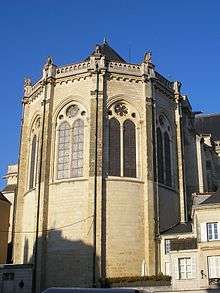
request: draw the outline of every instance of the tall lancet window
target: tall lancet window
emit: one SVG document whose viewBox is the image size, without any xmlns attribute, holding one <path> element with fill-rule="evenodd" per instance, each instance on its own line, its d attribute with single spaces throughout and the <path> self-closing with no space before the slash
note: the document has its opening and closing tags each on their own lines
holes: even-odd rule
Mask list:
<svg viewBox="0 0 220 293">
<path fill-rule="evenodd" d="M 60 126 L 58 132 L 58 150 L 57 169 L 57 177 L 58 179 L 67 178 L 69 177 L 70 164 L 70 127 L 68 123 L 69 122 L 63 122 Z"/>
<path fill-rule="evenodd" d="M 83 174 L 83 153 L 84 133 L 84 123 L 82 120 L 78 119 L 74 122 L 72 132 L 72 148 L 71 167 L 71 177 L 81 177 Z"/>
<path fill-rule="evenodd" d="M 84 161 L 84 133 L 86 113 L 85 109 L 81 109 L 81 106 L 74 104 L 64 107 L 60 112 L 58 116 L 57 125 L 57 146 L 56 150 L 57 154 L 57 166 L 56 179 L 64 179 L 82 177 L 84 168 L 83 169 Z"/>
<path fill-rule="evenodd" d="M 28 188 L 31 189 L 35 187 L 37 182 L 38 164 L 38 154 L 39 142 L 40 126 L 41 124 L 40 117 L 39 117 L 34 120 L 34 121 L 31 128 L 30 141 L 29 160 L 29 167 Z"/>
<path fill-rule="evenodd" d="M 170 124 L 169 123 L 166 117 L 162 115 L 160 115 L 157 122 L 157 158 L 158 178 L 158 182 L 166 185 L 171 187 L 173 186 L 173 182 L 172 173 L 173 175 L 172 166 L 172 154 L 171 137 L 172 137 Z"/>
<path fill-rule="evenodd" d="M 171 164 L 171 153 L 170 138 L 167 132 L 165 132 L 164 135 L 164 144 L 165 160 L 165 164 L 166 168 L 165 171 L 166 185 L 171 186 L 172 186 L 172 181 Z"/>
<path fill-rule="evenodd" d="M 158 174 L 158 179 L 159 183 L 164 183 L 164 171 L 163 154 L 163 143 L 162 134 L 160 128 L 157 128 L 157 158 Z"/>
<path fill-rule="evenodd" d="M 115 118 L 111 118 L 109 121 L 109 175 L 112 176 L 120 176 L 121 168 L 120 160 L 121 158 L 121 151 L 120 132 L 120 125 L 119 121 Z"/>
<path fill-rule="evenodd" d="M 123 125 L 123 149 L 124 167 L 124 171 L 123 173 L 125 177 L 136 177 L 136 140 L 135 125 L 132 121 L 128 120 L 126 120 Z"/>
<path fill-rule="evenodd" d="M 36 158 L 37 142 L 37 138 L 35 134 L 32 139 L 31 148 L 30 166 L 29 183 L 29 189 L 32 189 L 34 187 L 35 181 L 36 164 Z"/>
<path fill-rule="evenodd" d="M 136 141 L 137 131 L 136 127 L 137 121 L 137 113 L 135 109 L 130 105 L 128 105 L 124 102 L 118 102 L 111 106 L 108 112 L 109 114 L 109 141 L 108 146 L 109 150 L 108 154 L 109 154 L 108 162 L 109 166 L 108 171 L 108 175 L 111 176 L 137 177 L 137 168 L 136 164 L 137 158 L 137 152 Z"/>
</svg>

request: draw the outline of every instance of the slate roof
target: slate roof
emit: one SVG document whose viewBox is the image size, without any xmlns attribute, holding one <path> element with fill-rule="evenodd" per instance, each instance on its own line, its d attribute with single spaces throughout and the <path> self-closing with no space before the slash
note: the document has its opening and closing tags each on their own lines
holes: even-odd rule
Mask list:
<svg viewBox="0 0 220 293">
<path fill-rule="evenodd" d="M 165 231 L 160 234 L 175 234 L 180 233 L 185 234 L 183 233 L 188 233 L 192 232 L 192 226 L 191 222 L 186 222 L 188 223 L 178 223 L 176 226 L 172 227 Z"/>
<path fill-rule="evenodd" d="M 220 186 L 217 191 L 201 203 L 200 205 L 211 204 L 220 204 Z"/>
<path fill-rule="evenodd" d="M 220 140 L 220 114 L 209 114 L 207 115 L 201 114 L 195 116 L 195 125 L 196 131 L 200 134 L 211 134 L 213 139 L 216 141 Z"/>
<path fill-rule="evenodd" d="M 9 200 L 0 192 L 0 200 L 7 202 L 11 204 Z"/>
<path fill-rule="evenodd" d="M 1 191 L 4 192 L 8 192 L 6 193 L 13 192 L 16 190 L 17 185 L 15 184 L 11 185 L 13 184 L 9 185 L 8 185 Z"/>
<path fill-rule="evenodd" d="M 98 44 L 97 46 L 99 47 L 99 51 L 102 56 L 105 56 L 107 61 L 111 61 L 123 63 L 127 63 L 126 62 L 114 49 L 110 47 L 106 41 L 102 44 Z M 90 57 L 90 56 L 94 56 L 96 54 L 96 50 L 95 50 L 84 60 L 87 61 L 88 61 Z"/>
</svg>

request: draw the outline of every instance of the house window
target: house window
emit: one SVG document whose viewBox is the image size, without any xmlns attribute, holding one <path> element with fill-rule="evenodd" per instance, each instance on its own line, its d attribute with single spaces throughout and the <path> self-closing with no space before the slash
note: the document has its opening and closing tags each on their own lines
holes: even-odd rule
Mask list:
<svg viewBox="0 0 220 293">
<path fill-rule="evenodd" d="M 168 254 L 170 252 L 171 248 L 171 240 L 169 239 L 165 239 L 165 254 Z"/>
<path fill-rule="evenodd" d="M 216 279 L 220 278 L 220 256 L 209 256 L 208 259 L 208 265 L 209 279 Z"/>
<path fill-rule="evenodd" d="M 128 106 L 123 102 L 119 102 L 114 105 L 110 108 L 108 112 L 109 116 L 109 124 L 108 131 L 109 129 L 108 158 L 109 163 L 108 170 L 108 174 L 111 176 L 121 176 L 135 178 L 137 177 L 136 158 L 137 160 L 136 141 L 136 114 L 133 109 Z"/>
<path fill-rule="evenodd" d="M 179 272 L 179 279 L 191 279 L 192 277 L 192 265 L 191 258 L 185 257 L 187 258 L 179 258 L 179 264 L 178 262 Z"/>
<path fill-rule="evenodd" d="M 217 240 L 218 240 L 218 223 L 214 222 L 216 223 L 207 223 L 207 233 L 208 241 Z"/>
</svg>

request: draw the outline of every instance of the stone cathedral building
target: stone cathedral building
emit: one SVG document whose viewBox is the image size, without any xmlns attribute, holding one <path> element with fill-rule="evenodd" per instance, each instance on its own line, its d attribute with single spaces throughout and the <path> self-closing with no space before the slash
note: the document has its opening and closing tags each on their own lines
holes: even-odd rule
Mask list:
<svg viewBox="0 0 220 293">
<path fill-rule="evenodd" d="M 160 235 L 170 228 L 185 223 L 190 219 L 192 201 L 191 194 L 200 191 L 201 182 L 205 177 L 198 168 L 197 151 L 197 136 L 194 124 L 195 113 L 193 113 L 187 97 L 181 94 L 181 85 L 179 81 L 171 82 L 159 73 L 152 62 L 151 53 L 146 53 L 141 64 L 129 64 L 105 42 L 96 46 L 96 50 L 81 63 L 62 66 L 56 66 L 50 57 L 43 68 L 42 77 L 33 85 L 30 79 L 25 80 L 22 119 L 16 204 L 13 260 L 15 264 L 24 264 L 33 263 L 33 281 L 36 291 L 52 286 L 98 286 L 100 278 L 126 276 L 154 275 L 161 271 L 160 250 Z M 217 186 L 217 176 L 211 176 L 213 191 Z"/>
</svg>

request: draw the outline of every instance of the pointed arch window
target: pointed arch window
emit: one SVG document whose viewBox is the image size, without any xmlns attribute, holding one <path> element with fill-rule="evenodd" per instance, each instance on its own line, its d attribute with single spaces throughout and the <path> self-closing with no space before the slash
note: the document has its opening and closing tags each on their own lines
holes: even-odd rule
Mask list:
<svg viewBox="0 0 220 293">
<path fill-rule="evenodd" d="M 56 179 L 64 179 L 81 177 L 83 176 L 84 152 L 84 132 L 85 124 L 84 120 L 86 116 L 86 111 L 76 104 L 71 104 L 71 105 L 64 107 L 60 112 L 57 123 L 58 123 L 57 130 L 57 145 L 56 149 L 57 157 L 57 164 Z"/>
<path fill-rule="evenodd" d="M 137 177 L 137 169 L 136 162 L 137 158 L 136 135 L 136 116 L 135 109 L 133 109 L 131 105 L 127 106 L 125 102 L 119 102 L 113 105 L 112 105 L 108 112 L 109 116 L 109 127 L 108 160 L 109 164 L 108 169 L 108 175 L 113 176 L 121 176 L 135 178 Z"/>
<path fill-rule="evenodd" d="M 69 173 L 70 165 L 69 167 L 70 159 L 70 127 L 68 123 L 67 122 L 63 122 L 60 126 L 58 132 L 58 149 L 57 168 L 57 178 L 60 179 L 68 178 L 69 177 Z"/>
<path fill-rule="evenodd" d="M 120 124 L 116 118 L 111 118 L 109 121 L 109 175 L 112 176 L 120 176 L 120 172 L 121 166 L 120 162 L 121 158 L 121 150 L 120 131 Z"/>
<path fill-rule="evenodd" d="M 158 178 L 158 182 L 166 185 L 172 187 L 173 183 L 172 174 L 172 162 L 171 141 L 171 128 L 167 119 L 162 115 L 160 115 L 158 120 L 157 135 L 157 158 Z"/>
<path fill-rule="evenodd" d="M 160 128 L 157 128 L 157 157 L 158 173 L 158 179 L 159 183 L 164 183 L 164 172 L 163 155 L 163 143 L 162 134 Z"/>
<path fill-rule="evenodd" d="M 123 156 L 124 162 L 123 169 L 123 173 L 125 177 L 136 177 L 136 143 L 135 124 L 130 120 L 126 120 L 123 124 Z"/>
<path fill-rule="evenodd" d="M 31 151 L 30 166 L 29 183 L 29 189 L 32 189 L 34 187 L 35 181 L 36 165 L 36 157 L 37 141 L 37 137 L 35 134 L 32 139 L 31 147 Z"/>
</svg>

